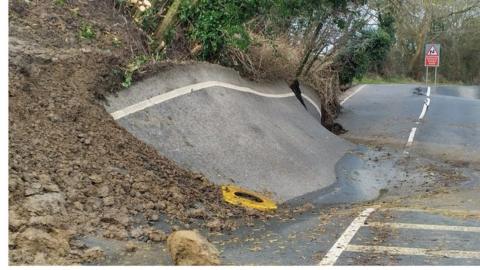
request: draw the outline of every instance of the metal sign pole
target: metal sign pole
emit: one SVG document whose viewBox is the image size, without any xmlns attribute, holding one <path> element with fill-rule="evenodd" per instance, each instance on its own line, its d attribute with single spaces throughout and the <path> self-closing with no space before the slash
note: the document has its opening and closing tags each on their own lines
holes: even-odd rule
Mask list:
<svg viewBox="0 0 480 270">
<path fill-rule="evenodd" d="M 436 90 L 437 86 L 437 65 L 435 68 L 435 72 L 434 75 L 435 73 L 434 78 L 434 86 Z"/>
<path fill-rule="evenodd" d="M 428 66 L 426 66 L 426 88 L 428 88 Z"/>
</svg>

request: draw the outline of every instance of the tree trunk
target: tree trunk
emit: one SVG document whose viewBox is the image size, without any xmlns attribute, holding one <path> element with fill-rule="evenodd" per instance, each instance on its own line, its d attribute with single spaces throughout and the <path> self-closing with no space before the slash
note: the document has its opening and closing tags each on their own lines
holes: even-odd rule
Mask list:
<svg viewBox="0 0 480 270">
<path fill-rule="evenodd" d="M 307 44 L 305 52 L 302 60 L 299 66 L 296 71 L 295 78 L 298 78 L 303 72 L 303 70 L 311 55 L 312 51 L 313 51 L 316 40 L 317 39 L 321 29 L 323 28 L 323 22 L 319 22 L 308 44 Z"/>
<path fill-rule="evenodd" d="M 165 17 L 159 25 L 156 31 L 155 36 L 159 45 L 164 39 L 165 33 L 170 26 L 176 21 L 176 16 L 178 12 L 182 0 L 174 0 L 172 4 L 170 6 Z"/>
<path fill-rule="evenodd" d="M 416 46 L 416 50 L 414 55 L 412 59 L 410 60 L 409 65 L 409 72 L 411 76 L 418 80 L 421 79 L 420 71 L 421 63 L 422 58 L 427 36 L 430 26 L 431 21 L 431 17 L 427 8 L 424 16 L 420 25 L 420 29 L 415 42 Z"/>
</svg>

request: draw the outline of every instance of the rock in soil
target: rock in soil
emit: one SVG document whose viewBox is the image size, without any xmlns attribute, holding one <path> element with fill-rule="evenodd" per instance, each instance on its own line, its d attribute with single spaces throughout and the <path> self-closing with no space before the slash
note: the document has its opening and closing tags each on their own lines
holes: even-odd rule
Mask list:
<svg viewBox="0 0 480 270">
<path fill-rule="evenodd" d="M 167 238 L 166 234 L 162 231 L 157 229 L 150 229 L 147 233 L 149 240 L 153 241 L 154 242 L 158 242 L 165 241 Z"/>
<path fill-rule="evenodd" d="M 125 251 L 128 252 L 135 252 L 138 248 L 138 247 L 134 242 L 130 241 L 126 244 L 125 249 Z"/>
<path fill-rule="evenodd" d="M 167 246 L 172 259 L 176 265 L 220 265 L 219 251 L 201 235 L 195 231 L 188 231 L 184 230 L 174 232 L 167 238 Z"/>
<path fill-rule="evenodd" d="M 16 238 L 16 242 L 18 246 L 23 246 L 34 254 L 37 254 L 37 252 L 50 252 L 50 255 L 62 256 L 66 255 L 70 248 L 68 241 L 69 237 L 68 233 L 61 231 L 48 232 L 44 230 L 31 227 L 20 233 Z"/>
</svg>

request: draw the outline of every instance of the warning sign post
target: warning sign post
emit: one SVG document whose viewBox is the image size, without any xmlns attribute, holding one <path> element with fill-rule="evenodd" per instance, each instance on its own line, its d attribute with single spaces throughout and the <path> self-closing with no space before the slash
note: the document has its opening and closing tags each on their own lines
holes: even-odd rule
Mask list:
<svg viewBox="0 0 480 270">
<path fill-rule="evenodd" d="M 439 66 L 440 62 L 440 44 L 426 44 L 425 51 L 425 55 L 424 64 L 426 68 L 426 85 L 428 88 L 428 68 L 430 67 L 434 67 L 435 69 L 435 80 L 434 84 L 436 88 L 437 67 Z"/>
<path fill-rule="evenodd" d="M 428 67 L 437 67 L 439 66 L 440 58 L 440 44 L 426 44 L 425 55 L 425 66 Z"/>
</svg>

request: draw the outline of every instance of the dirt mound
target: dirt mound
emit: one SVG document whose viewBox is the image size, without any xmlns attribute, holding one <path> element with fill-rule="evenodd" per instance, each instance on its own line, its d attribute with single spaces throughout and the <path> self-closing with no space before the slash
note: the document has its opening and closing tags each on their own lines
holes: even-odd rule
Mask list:
<svg viewBox="0 0 480 270">
<path fill-rule="evenodd" d="M 220 263 L 218 250 L 202 236 L 197 231 L 187 231 L 176 231 L 169 236 L 167 242 L 168 249 L 175 264 L 178 265 L 219 265 Z"/>
<path fill-rule="evenodd" d="M 115 11 L 112 1 L 20 1 L 10 0 L 9 84 L 9 255 L 11 264 L 69 264 L 95 260 L 98 254 L 76 243 L 76 236 L 88 234 L 125 240 L 131 238 L 136 225 L 159 220 L 162 213 L 185 223 L 205 223 L 228 219 L 244 215 L 244 210 L 227 205 L 221 199 L 220 190 L 201 175 L 184 170 L 158 154 L 153 148 L 141 142 L 116 124 L 100 103 L 105 92 L 114 90 L 121 80 L 115 71 L 134 57 L 143 53 L 143 34 L 123 16 Z M 190 209 L 204 208 L 206 213 L 199 218 L 186 215 Z M 85 37 L 81 32 L 89 29 L 96 34 Z"/>
</svg>

